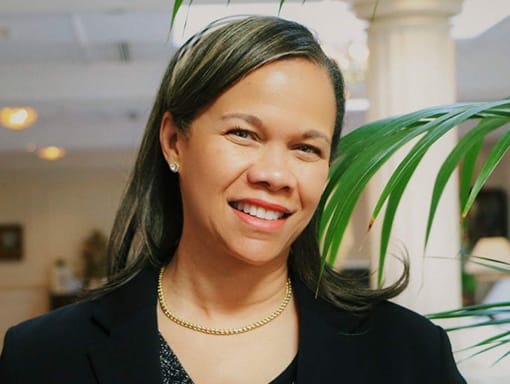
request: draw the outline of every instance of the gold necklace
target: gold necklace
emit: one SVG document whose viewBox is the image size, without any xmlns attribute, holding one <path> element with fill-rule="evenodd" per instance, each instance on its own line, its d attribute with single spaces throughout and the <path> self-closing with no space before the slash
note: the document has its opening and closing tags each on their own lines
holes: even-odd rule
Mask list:
<svg viewBox="0 0 510 384">
<path fill-rule="evenodd" d="M 276 310 L 263 319 L 242 327 L 225 329 L 207 327 L 190 322 L 179 318 L 168 309 L 164 296 L 162 281 L 164 272 L 164 267 L 162 267 L 159 274 L 158 283 L 158 296 L 159 304 L 164 314 L 173 322 L 183 327 L 199 332 L 211 335 L 222 335 L 226 336 L 231 335 L 235 335 L 248 332 L 268 324 L 282 313 L 292 298 L 292 287 L 290 278 L 289 277 L 286 283 L 286 291 L 284 299 Z"/>
</svg>

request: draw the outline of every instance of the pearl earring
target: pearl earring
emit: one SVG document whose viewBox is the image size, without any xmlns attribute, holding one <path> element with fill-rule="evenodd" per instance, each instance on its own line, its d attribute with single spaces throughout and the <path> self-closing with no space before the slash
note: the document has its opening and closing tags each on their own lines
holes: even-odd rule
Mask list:
<svg viewBox="0 0 510 384">
<path fill-rule="evenodd" d="M 178 172 L 179 168 L 179 164 L 176 162 L 171 162 L 170 164 L 169 162 L 169 167 L 171 171 L 171 172 L 176 173 Z"/>
</svg>

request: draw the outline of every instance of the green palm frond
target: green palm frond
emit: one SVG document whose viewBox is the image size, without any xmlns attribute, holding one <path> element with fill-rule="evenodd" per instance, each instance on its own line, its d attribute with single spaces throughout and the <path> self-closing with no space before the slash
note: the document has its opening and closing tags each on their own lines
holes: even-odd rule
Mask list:
<svg viewBox="0 0 510 384">
<path fill-rule="evenodd" d="M 322 244 L 323 265 L 327 263 L 331 265 L 335 262 L 346 229 L 358 199 L 370 180 L 386 161 L 404 146 L 412 145 L 408 153 L 398 165 L 382 191 L 371 216 L 367 221 L 368 231 L 385 206 L 386 209 L 382 225 L 378 272 L 378 285 L 382 282 L 386 254 L 395 215 L 406 187 L 425 154 L 433 148 L 435 143 L 458 125 L 468 121 L 475 122 L 449 153 L 438 171 L 433 188 L 424 240 L 426 245 L 438 205 L 448 181 L 458 167 L 462 165 L 460 176 L 460 198 L 462 213 L 458 220 L 464 220 L 480 190 L 510 147 L 510 98 L 491 102 L 471 103 L 460 103 L 447 106 L 433 107 L 400 116 L 392 117 L 367 124 L 348 134 L 340 140 L 337 157 L 331 167 L 329 181 L 319 208 L 321 214 L 319 227 Z M 487 326 L 510 325 L 510 302 L 478 305 L 429 315 L 430 319 L 439 319 L 469 317 L 482 319 L 471 324 L 449 329 L 449 331 Z M 475 175 L 475 165 L 481 148 L 488 135 L 497 130 L 502 131 L 479 172 Z M 470 356 L 475 356 L 488 350 L 508 344 L 510 339 L 504 331 L 473 346 L 483 349 Z M 505 273 L 510 273 L 510 265 L 487 257 L 471 256 L 470 262 Z M 510 351 L 500 357 L 498 361 L 509 355 Z"/>
<path fill-rule="evenodd" d="M 173 26 L 178 13 L 182 6 L 184 2 L 184 0 L 174 0 L 173 5 L 171 19 L 171 26 Z M 279 16 L 286 1 L 286 0 L 279 0 L 277 13 Z M 375 1 L 373 17 L 375 17 L 375 13 L 379 0 Z M 227 5 L 230 5 L 231 1 L 232 0 L 225 0 Z M 193 1 L 194 0 L 189 0 L 190 7 Z M 306 0 L 302 0 L 301 4 L 305 4 Z"/>
<path fill-rule="evenodd" d="M 510 302 L 502 302 L 498 303 L 474 305 L 465 307 L 459 309 L 432 314 L 428 316 L 431 319 L 449 319 L 465 317 L 469 317 L 478 319 L 476 322 L 460 326 L 445 329 L 450 332 L 454 331 L 470 329 L 489 326 L 496 327 L 505 327 L 503 331 L 482 340 L 460 351 L 473 350 L 478 350 L 461 360 L 466 360 L 472 358 L 496 348 L 504 346 L 510 346 L 510 330 L 508 326 L 510 323 Z M 499 357 L 493 364 L 497 364 L 506 357 L 510 355 L 510 349 Z M 502 315 L 505 317 L 500 318 Z"/>
<path fill-rule="evenodd" d="M 469 203 L 469 191 L 472 180 L 475 162 L 486 135 L 505 124 L 508 120 L 497 117 L 495 118 L 481 120 L 477 126 L 473 128 L 459 141 L 457 145 L 451 152 L 440 169 L 437 176 L 433 191 L 433 198 L 430 205 L 430 214 L 428 220 L 426 232 L 426 244 L 428 241 L 433 219 L 439 203 L 440 198 L 449 179 L 463 159 L 468 159 L 469 163 L 468 170 L 460 176 L 467 179 L 462 181 L 463 188 L 467 189 L 462 192 L 465 196 L 462 203 L 463 208 Z M 474 195 L 478 194 L 479 188 Z"/>
<path fill-rule="evenodd" d="M 388 118 L 364 125 L 343 137 L 338 148 L 338 156 L 331 166 L 329 182 L 320 205 L 321 218 L 319 227 L 322 243 L 323 263 L 334 264 L 341 242 L 357 201 L 370 180 L 386 161 L 404 146 L 416 141 L 406 156 L 399 164 L 381 193 L 367 226 L 369 230 L 386 204 L 386 209 L 382 228 L 379 260 L 378 281 L 381 285 L 387 249 L 394 217 L 404 191 L 408 183 L 424 156 L 438 140 L 460 124 L 469 120 L 478 120 L 478 124 L 471 128 L 455 147 L 443 164 L 437 176 L 432 195 L 425 239 L 428 239 L 436 209 L 446 183 L 462 160 L 467 159 L 472 162 L 471 158 L 477 155 L 481 144 L 488 134 L 498 129 L 507 128 L 474 181 L 474 187 L 469 191 L 464 191 L 465 201 L 462 206 L 464 217 L 480 189 L 510 146 L 508 127 L 503 127 L 510 122 L 510 99 L 491 102 L 473 103 L 462 103 L 425 109 L 405 115 Z M 473 165 L 470 170 L 463 172 L 462 176 L 473 179 Z M 470 182 L 461 181 L 464 186 Z"/>
<path fill-rule="evenodd" d="M 284 3 L 285 3 L 285 0 L 280 0 L 278 10 L 278 15 L 280 14 Z"/>
<path fill-rule="evenodd" d="M 492 258 L 474 255 L 469 255 L 469 262 L 483 267 L 489 270 L 493 270 L 499 272 L 506 273 L 510 275 L 510 263 L 505 262 L 497 259 L 492 259 Z"/>
<path fill-rule="evenodd" d="M 483 186 L 510 147 L 510 130 L 507 130 L 495 144 L 486 161 L 483 165 L 478 177 L 475 181 L 467 201 L 462 210 L 462 218 L 465 218 L 474 202 L 476 197 Z"/>
<path fill-rule="evenodd" d="M 184 2 L 184 0 L 174 0 L 173 5 L 170 23 L 172 27 L 173 26 L 178 13 L 182 6 Z M 280 15 L 282 9 L 285 2 L 285 0 L 279 0 L 277 14 Z M 230 5 L 231 1 L 232 0 L 225 0 L 227 5 Z M 194 0 L 189 0 L 190 7 L 193 1 Z M 304 4 L 306 0 L 302 0 L 302 4 Z"/>
<path fill-rule="evenodd" d="M 171 26 L 173 27 L 175 20 L 180 8 L 181 8 L 182 4 L 185 1 L 181 0 L 174 0 L 171 19 Z"/>
</svg>

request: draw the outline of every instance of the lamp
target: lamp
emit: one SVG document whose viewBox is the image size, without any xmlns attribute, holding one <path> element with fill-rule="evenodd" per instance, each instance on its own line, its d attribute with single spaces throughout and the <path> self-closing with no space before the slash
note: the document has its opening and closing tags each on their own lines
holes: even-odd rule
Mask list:
<svg viewBox="0 0 510 384">
<path fill-rule="evenodd" d="M 36 110 L 30 107 L 5 107 L 0 109 L 0 121 L 2 125 L 9 129 L 16 130 L 21 130 L 27 128 L 35 122 L 37 118 L 37 114 Z"/>
<path fill-rule="evenodd" d="M 37 150 L 37 155 L 42 159 L 51 161 L 60 159 L 60 158 L 64 157 L 66 153 L 65 149 L 60 147 L 54 146 L 47 146 L 49 147 L 44 147 Z"/>
<path fill-rule="evenodd" d="M 476 243 L 471 253 L 471 256 L 481 257 L 490 259 L 495 261 L 473 259 L 470 257 L 465 265 L 465 272 L 474 275 L 480 280 L 493 281 L 503 276 L 505 272 L 490 268 L 490 266 L 501 267 L 510 269 L 510 241 L 505 237 L 498 237 L 481 237 Z"/>
</svg>

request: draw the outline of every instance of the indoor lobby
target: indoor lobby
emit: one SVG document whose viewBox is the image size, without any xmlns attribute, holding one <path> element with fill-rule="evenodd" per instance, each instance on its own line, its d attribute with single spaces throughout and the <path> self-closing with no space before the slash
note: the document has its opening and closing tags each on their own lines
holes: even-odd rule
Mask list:
<svg viewBox="0 0 510 384">
<path fill-rule="evenodd" d="M 75 301 L 83 288 L 97 287 L 104 280 L 107 239 L 133 165 L 161 78 L 174 52 L 194 33 L 219 17 L 243 14 L 278 15 L 304 24 L 316 33 L 326 53 L 337 62 L 346 80 L 346 111 L 343 136 L 370 122 L 439 105 L 501 100 L 510 96 L 510 0 L 378 0 L 336 0 L 287 0 L 280 9 L 278 0 L 197 0 L 183 3 L 172 24 L 172 0 L 112 0 L 66 1 L 2 0 L 0 4 L 0 310 L 0 349 L 8 327 Z M 506 302 L 500 324 L 448 332 L 459 368 L 469 384 L 504 384 L 510 376 L 510 341 L 471 357 L 484 348 L 467 348 L 496 334 L 510 334 L 510 154 L 504 155 L 483 188 L 468 219 L 470 228 L 464 231 L 460 222 L 459 184 L 457 172 L 447 184 L 436 215 L 427 247 L 423 250 L 429 208 L 435 177 L 446 155 L 473 126 L 469 121 L 435 144 L 435 149 L 418 168 L 419 175 L 411 180 L 394 223 L 389 247 L 403 245 L 410 258 L 411 278 L 408 288 L 393 301 L 424 315 L 475 304 Z M 374 205 L 408 147 L 388 161 L 362 194 L 345 234 L 335 263 L 340 269 L 370 271 L 377 270 L 382 214 L 368 235 L 366 231 Z M 497 141 L 510 130 L 508 123 L 485 139 L 475 169 L 490 156 Z M 489 317 L 432 320 L 445 328 L 485 322 Z M 465 263 L 464 254 L 491 257 L 502 262 L 495 270 L 476 263 Z M 387 282 L 400 274 L 400 263 L 390 259 L 385 268 Z M 506 352 L 509 356 L 494 364 Z"/>
</svg>

